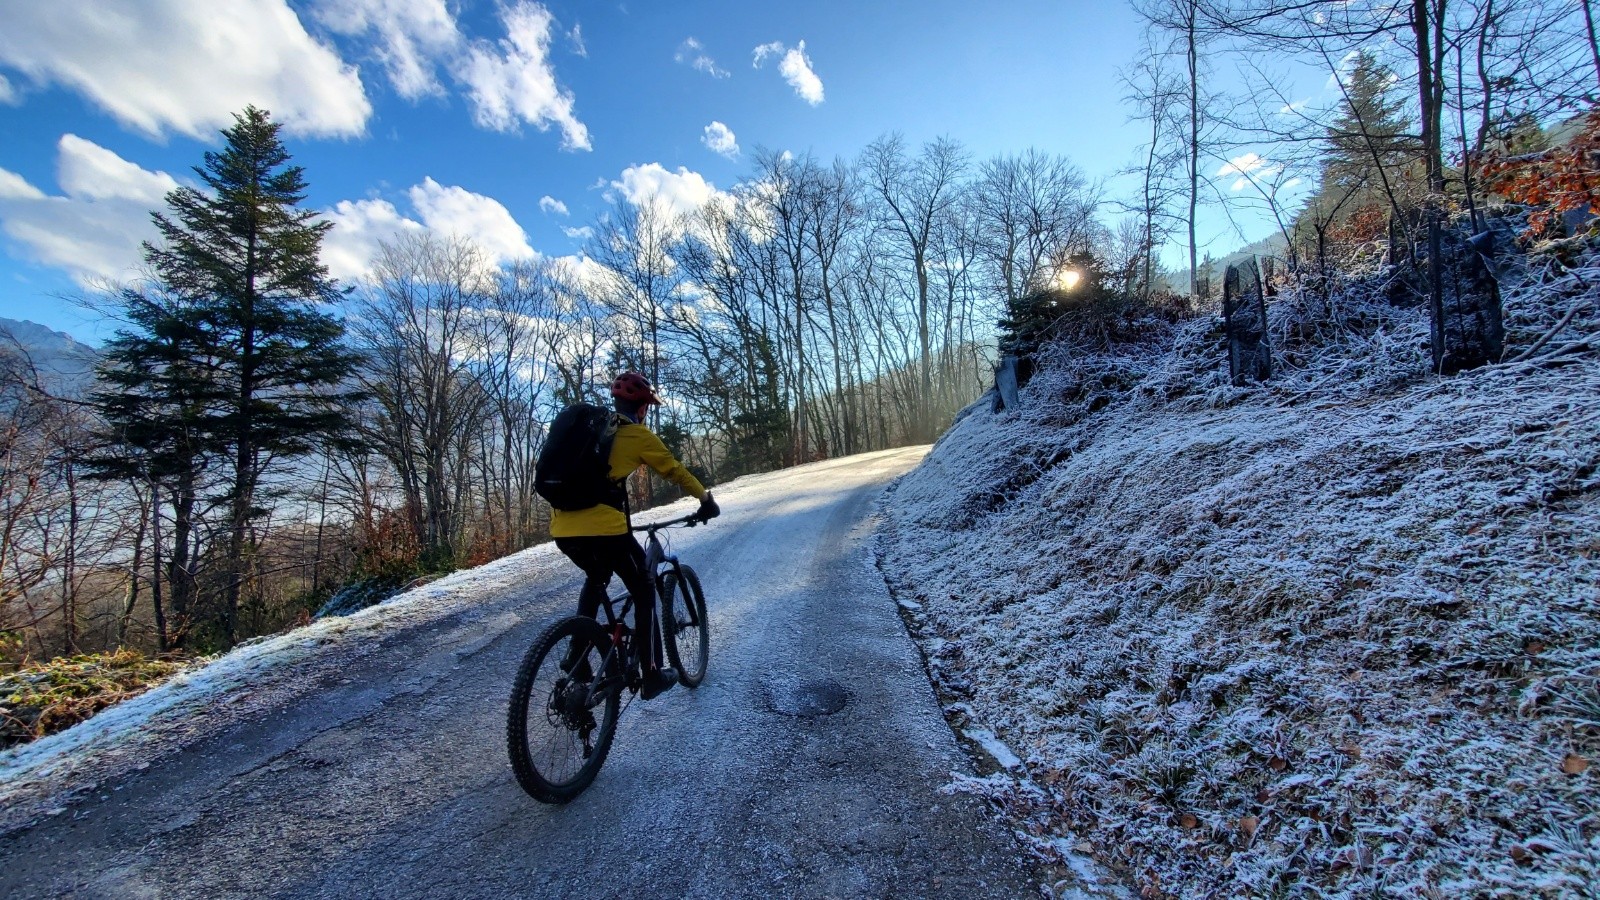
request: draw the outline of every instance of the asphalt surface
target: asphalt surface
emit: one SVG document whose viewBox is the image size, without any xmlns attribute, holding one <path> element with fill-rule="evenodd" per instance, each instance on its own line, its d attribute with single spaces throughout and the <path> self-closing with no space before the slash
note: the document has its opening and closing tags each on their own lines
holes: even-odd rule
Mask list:
<svg viewBox="0 0 1600 900">
<path fill-rule="evenodd" d="M 873 503 L 888 482 L 920 461 L 925 447 L 822 463 L 739 482 L 716 492 L 726 514 L 706 528 L 673 531 L 673 549 L 702 576 L 713 626 L 707 682 L 625 708 L 609 759 L 589 790 L 567 806 L 546 806 L 523 794 L 511 773 L 503 742 L 507 695 L 521 655 L 548 622 L 572 608 L 579 585 L 575 569 L 494 592 L 458 612 L 423 625 L 401 624 L 351 660 L 321 659 L 272 676 L 311 682 L 289 697 L 224 725 L 62 800 L 54 814 L 0 836 L 0 897 L 1037 897 L 1038 889 L 1013 840 L 977 799 L 940 792 L 953 773 L 972 771 L 942 718 L 918 656 L 867 553 Z"/>
</svg>

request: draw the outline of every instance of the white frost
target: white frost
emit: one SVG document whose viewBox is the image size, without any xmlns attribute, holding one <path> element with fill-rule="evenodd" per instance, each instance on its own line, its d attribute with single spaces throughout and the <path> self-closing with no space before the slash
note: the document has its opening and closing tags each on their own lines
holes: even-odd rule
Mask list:
<svg viewBox="0 0 1600 900">
<path fill-rule="evenodd" d="M 1600 839 L 1593 801 L 1600 764 L 1572 776 L 1561 771 L 1568 754 L 1600 762 L 1600 260 L 1600 259 L 1589 249 L 1574 269 L 1543 255 L 1502 274 L 1509 359 L 1526 350 L 1572 309 L 1579 311 L 1547 348 L 1557 355 L 1439 378 L 1429 373 L 1426 308 L 1391 306 L 1360 284 L 1344 285 L 1330 302 L 1288 293 L 1268 306 L 1277 377 L 1262 387 L 1231 386 L 1216 319 L 1144 324 L 1149 339 L 1104 350 L 1059 347 L 1025 390 L 1020 412 L 974 408 L 890 494 L 878 551 L 935 678 L 976 734 L 986 730 L 1022 757 L 1023 769 L 955 785 L 994 799 L 1037 839 L 1085 837 L 1098 860 L 1169 896 L 1567 896 L 1600 882 Z"/>
</svg>

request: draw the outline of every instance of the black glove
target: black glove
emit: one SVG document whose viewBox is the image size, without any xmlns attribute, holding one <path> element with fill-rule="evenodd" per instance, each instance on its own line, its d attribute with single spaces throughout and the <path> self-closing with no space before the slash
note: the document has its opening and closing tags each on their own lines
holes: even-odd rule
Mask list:
<svg viewBox="0 0 1600 900">
<path fill-rule="evenodd" d="M 707 493 L 703 499 L 695 516 L 703 521 L 708 521 L 720 515 L 720 508 L 713 498 L 711 494 Z"/>
</svg>

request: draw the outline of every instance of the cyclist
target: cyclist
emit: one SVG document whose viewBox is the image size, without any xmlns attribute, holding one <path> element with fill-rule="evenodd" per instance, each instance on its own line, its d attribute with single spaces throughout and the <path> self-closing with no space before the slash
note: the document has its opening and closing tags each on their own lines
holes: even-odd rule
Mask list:
<svg viewBox="0 0 1600 900">
<path fill-rule="evenodd" d="M 587 575 L 578 603 L 581 616 L 595 617 L 613 573 L 619 577 L 631 595 L 635 611 L 636 639 L 643 675 L 640 696 L 648 701 L 678 682 L 678 672 L 662 663 L 662 651 L 653 628 L 656 601 L 653 574 L 647 571 L 645 550 L 631 534 L 625 488 L 614 492 L 616 500 L 578 511 L 553 510 L 550 531 L 559 549 Z M 642 423 L 648 407 L 662 403 L 647 378 L 631 370 L 618 375 L 610 388 L 616 414 L 613 418 L 616 431 L 609 458 L 611 479 L 619 485 L 641 465 L 646 465 L 702 501 L 697 515 L 704 519 L 715 518 L 721 511 L 703 484 L 674 457 L 657 435 Z"/>
</svg>

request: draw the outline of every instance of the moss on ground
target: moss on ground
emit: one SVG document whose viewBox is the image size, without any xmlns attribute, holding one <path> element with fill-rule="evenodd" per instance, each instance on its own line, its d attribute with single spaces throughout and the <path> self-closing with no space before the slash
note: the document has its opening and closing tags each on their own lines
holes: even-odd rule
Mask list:
<svg viewBox="0 0 1600 900">
<path fill-rule="evenodd" d="M 150 658 L 132 649 L 117 652 L 61 657 L 47 662 L 28 664 L 11 673 L 0 675 L 0 749 L 28 742 L 65 729 L 87 719 L 106 708 L 154 688 L 189 665 L 189 660 L 170 658 Z"/>
</svg>

